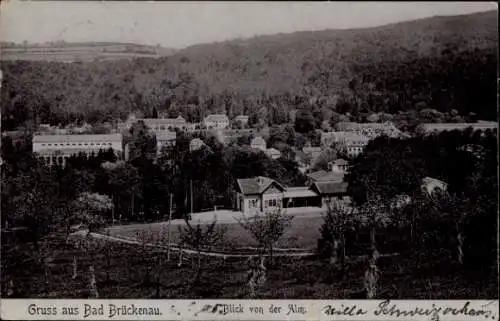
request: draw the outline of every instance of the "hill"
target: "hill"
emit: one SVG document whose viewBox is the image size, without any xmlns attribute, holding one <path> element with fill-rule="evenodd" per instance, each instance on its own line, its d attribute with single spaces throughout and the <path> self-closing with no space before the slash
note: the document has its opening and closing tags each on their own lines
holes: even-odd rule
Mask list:
<svg viewBox="0 0 500 321">
<path fill-rule="evenodd" d="M 149 57 L 154 58 L 173 54 L 176 50 L 157 46 L 142 45 L 127 43 L 97 42 L 85 42 L 77 43 L 55 42 L 57 43 L 33 44 L 1 43 L 1 60 L 52 61 L 67 62 L 112 60 L 142 57 Z"/>
<path fill-rule="evenodd" d="M 165 57 L 110 61 L 73 63 L 9 61 L 3 64 L 5 82 L 2 96 L 3 126 L 13 127 L 28 120 L 57 123 L 84 119 L 92 122 L 120 117 L 124 118 L 132 111 L 150 115 L 154 110 L 172 115 L 183 114 L 188 120 L 196 121 L 209 112 L 226 112 L 231 116 L 241 113 L 249 114 L 251 122 L 282 123 L 290 120 L 290 111 L 306 108 L 311 111 L 318 125 L 324 120 L 335 121 L 339 114 L 347 114 L 355 120 L 363 120 L 364 115 L 375 112 L 398 114 L 409 112 L 437 115 L 438 120 L 445 120 L 474 113 L 483 119 L 496 119 L 496 84 L 498 29 L 497 11 L 467 15 L 430 18 L 372 28 L 345 30 L 327 30 L 274 35 L 192 46 Z"/>
</svg>

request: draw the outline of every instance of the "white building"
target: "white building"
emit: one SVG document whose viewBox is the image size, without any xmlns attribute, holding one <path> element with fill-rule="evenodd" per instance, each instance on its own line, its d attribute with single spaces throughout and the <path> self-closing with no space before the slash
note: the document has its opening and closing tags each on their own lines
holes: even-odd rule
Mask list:
<svg viewBox="0 0 500 321">
<path fill-rule="evenodd" d="M 204 121 L 203 121 L 205 128 L 210 129 L 224 129 L 228 127 L 229 125 L 229 120 L 227 116 L 228 115 L 220 114 L 213 114 L 205 117 Z"/>
<path fill-rule="evenodd" d="M 471 128 L 475 131 L 479 130 L 484 131 L 488 129 L 492 130 L 497 129 L 498 125 L 496 122 L 480 121 L 476 123 L 425 123 L 420 125 L 421 129 L 423 130 L 425 134 L 429 134 L 438 133 L 446 131 L 461 130 L 466 130 L 467 128 Z"/>
<path fill-rule="evenodd" d="M 267 146 L 266 142 L 262 137 L 258 136 L 252 139 L 250 144 L 251 148 L 260 150 L 264 152 L 267 150 Z"/>
<path fill-rule="evenodd" d="M 339 147 L 344 149 L 349 157 L 355 157 L 362 153 L 364 149 L 370 140 L 370 138 L 366 136 L 351 132 L 347 132 L 329 132 L 321 134 L 321 142 L 323 147 L 328 148 L 335 144 Z"/>
<path fill-rule="evenodd" d="M 156 141 L 157 153 L 160 154 L 162 149 L 165 147 L 170 147 L 175 146 L 176 142 L 176 132 L 174 131 L 168 131 L 166 132 L 161 132 L 156 134 Z"/>
<path fill-rule="evenodd" d="M 380 136 L 385 135 L 391 137 L 398 137 L 403 133 L 398 129 L 396 128 L 394 124 L 390 122 L 378 123 L 367 123 L 345 122 L 341 122 L 336 125 L 337 130 L 339 131 L 357 133 L 355 134 L 366 136 L 372 139 Z"/>
<path fill-rule="evenodd" d="M 190 145 L 189 146 L 190 152 L 201 149 L 202 146 L 205 146 L 205 144 L 202 140 L 198 138 L 195 138 L 190 141 Z"/>
<path fill-rule="evenodd" d="M 349 163 L 346 160 L 342 159 L 337 159 L 337 160 L 330 162 L 329 165 L 331 171 L 337 173 L 343 173 L 347 172 Z"/>
<path fill-rule="evenodd" d="M 35 135 L 33 138 L 33 152 L 39 157 L 48 165 L 60 164 L 64 166 L 68 157 L 82 153 L 87 155 L 96 154 L 101 150 L 105 151 L 110 149 L 114 151 L 117 156 L 121 158 L 123 153 L 122 138 L 122 134 L 104 134 L 100 135 L 96 134 L 97 135 Z"/>
<path fill-rule="evenodd" d="M 177 129 L 185 131 L 189 131 L 191 128 L 191 124 L 186 121 L 181 115 L 176 118 L 147 118 L 137 119 L 137 121 L 143 121 L 146 126 L 148 127 L 151 132 L 158 133 L 170 131 Z"/>
<path fill-rule="evenodd" d="M 281 152 L 278 150 L 274 148 L 269 148 L 271 149 L 267 149 L 265 153 L 266 153 L 267 156 L 273 159 L 277 159 L 281 157 Z"/>
<path fill-rule="evenodd" d="M 426 177 L 422 179 L 422 183 L 421 187 L 424 192 L 431 196 L 435 193 L 440 192 L 440 193 L 448 191 L 447 190 L 447 183 L 444 182 L 438 179 L 433 178 L 429 177 Z"/>
<path fill-rule="evenodd" d="M 235 123 L 240 122 L 243 126 L 247 126 L 249 121 L 249 116 L 243 115 L 239 115 L 235 117 L 234 120 Z"/>
</svg>

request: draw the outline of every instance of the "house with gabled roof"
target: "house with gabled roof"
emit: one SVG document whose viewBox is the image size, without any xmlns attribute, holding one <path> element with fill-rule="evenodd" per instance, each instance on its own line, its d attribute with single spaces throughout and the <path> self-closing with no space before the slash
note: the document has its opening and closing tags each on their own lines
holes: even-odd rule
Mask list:
<svg viewBox="0 0 500 321">
<path fill-rule="evenodd" d="M 329 162 L 329 167 L 332 172 L 343 173 L 347 172 L 349 164 L 350 163 L 346 160 L 342 159 L 336 159 L 335 161 Z"/>
<path fill-rule="evenodd" d="M 301 208 L 307 207 L 309 208 L 326 209 L 327 203 L 325 199 L 335 197 L 341 200 L 343 196 L 347 191 L 347 183 L 339 182 L 319 182 L 309 186 L 288 187 L 283 185 L 276 181 L 267 177 L 259 176 L 258 177 L 239 179 L 237 181 L 236 210 L 252 215 L 270 212 L 280 209 Z"/>
<path fill-rule="evenodd" d="M 255 214 L 278 209 L 283 207 L 282 200 L 283 202 L 283 194 L 285 187 L 274 180 L 263 176 L 256 176 L 258 177 L 239 179 L 237 181 L 237 210 L 241 211 L 246 214 Z"/>
</svg>

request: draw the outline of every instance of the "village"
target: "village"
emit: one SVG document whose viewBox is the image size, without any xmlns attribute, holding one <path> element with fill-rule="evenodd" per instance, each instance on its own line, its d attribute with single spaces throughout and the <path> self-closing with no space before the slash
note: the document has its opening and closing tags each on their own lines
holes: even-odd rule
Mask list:
<svg viewBox="0 0 500 321">
<path fill-rule="evenodd" d="M 452 4 L 441 12 L 432 6 L 415 3 L 406 10 L 407 18 L 391 4 L 363 5 L 328 3 L 273 7 L 269 4 L 234 4 L 234 17 L 209 4 L 195 4 L 219 14 L 218 19 L 181 3 L 156 5 L 148 4 L 143 10 L 117 11 L 107 4 L 101 15 L 77 24 L 78 11 L 68 4 L 67 13 L 54 19 L 26 2 L 26 9 L 52 27 L 44 28 L 20 15 L 24 28 L 8 28 L 8 35 L 31 29 L 32 39 L 23 34 L 2 42 L 0 81 L 1 141 L 0 167 L 1 181 L 1 254 L 0 296 L 7 299 L 150 299 L 186 300 L 186 304 L 204 299 L 297 300 L 487 300 L 498 298 L 498 171 L 497 77 L 498 9 L 484 9 Z M 160 310 L 116 301 L 108 307 L 110 316 L 124 318 L 144 308 L 144 313 L 158 316 Z M 363 25 L 360 19 L 342 19 L 357 11 L 377 20 L 379 8 L 394 20 Z M 80 306 L 80 317 L 97 318 L 104 315 L 105 303 Z M 310 312 L 308 304 L 281 304 L 282 312 L 302 317 Z M 238 310 L 245 304 L 223 305 L 211 302 L 199 309 L 215 316 L 218 308 Z M 55 317 L 41 300 L 27 310 L 32 316 Z M 325 316 L 337 315 L 338 306 L 325 304 Z M 64 317 L 78 319 L 76 309 L 68 308 Z M 63 30 L 57 37 L 41 35 L 48 30 Z M 171 307 L 176 319 L 190 318 Z M 251 31 L 246 37 L 236 26 L 247 26 Z M 69 36 L 74 28 L 87 38 Z M 255 304 L 256 314 L 269 311 Z M 391 309 L 382 301 L 379 311 Z M 270 29 L 269 22 L 284 25 Z"/>
<path fill-rule="evenodd" d="M 341 202 L 348 206 L 350 201 L 344 176 L 348 172 L 349 161 L 361 154 L 369 141 L 381 136 L 396 138 L 408 138 L 411 134 L 400 131 L 391 122 L 373 123 L 340 122 L 334 125 L 335 131 L 318 130 L 320 137 L 319 145 L 313 147 L 309 141 L 302 149 L 292 148 L 299 171 L 307 176 L 306 186 L 284 186 L 279 182 L 267 177 L 239 177 L 237 183 L 237 198 L 232 210 L 248 214 L 262 213 L 271 210 L 297 208 L 321 209 L 326 210 L 330 202 Z M 33 138 L 33 153 L 47 165 L 65 165 L 68 158 L 82 153 L 88 155 L 111 149 L 120 160 L 129 161 L 131 142 L 124 142 L 123 136 L 137 123 L 143 124 L 156 142 L 156 158 L 160 157 L 164 151 L 167 157 L 176 157 L 171 148 L 176 146 L 177 133 L 212 135 L 221 144 L 226 146 L 235 142 L 242 137 L 248 137 L 250 141 L 249 148 L 255 153 L 262 153 L 272 159 L 279 159 L 282 155 L 279 149 L 269 145 L 263 137 L 269 137 L 269 128 L 257 129 L 248 127 L 248 116 L 240 115 L 231 120 L 224 114 L 212 114 L 205 117 L 201 123 L 189 123 L 181 116 L 174 118 L 137 118 L 132 116 L 125 122 L 119 122 L 112 128 L 108 128 L 108 133 L 92 134 L 92 126 L 88 125 L 59 128 L 44 124 L 40 124 Z M 471 128 L 477 130 L 496 129 L 497 123 L 481 121 L 475 123 L 425 123 L 420 125 L 421 130 L 427 134 Z M 201 138 L 194 138 L 189 141 L 189 153 L 204 148 L 209 148 Z M 423 188 L 439 186 L 443 189 L 446 183 L 436 179 L 422 177 Z M 314 170 L 317 161 L 327 163 L 321 170 Z"/>
</svg>

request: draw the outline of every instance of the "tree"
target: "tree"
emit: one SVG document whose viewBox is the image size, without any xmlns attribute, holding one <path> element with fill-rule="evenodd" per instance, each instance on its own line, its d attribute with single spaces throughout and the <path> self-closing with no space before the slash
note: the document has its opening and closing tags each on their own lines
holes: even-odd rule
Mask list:
<svg viewBox="0 0 500 321">
<path fill-rule="evenodd" d="M 434 208 L 436 215 L 439 215 L 452 225 L 454 225 L 456 246 L 456 257 L 459 264 L 463 266 L 464 260 L 464 252 L 463 248 L 464 242 L 465 226 L 466 220 L 468 215 L 474 215 L 474 209 L 471 205 L 469 199 L 452 194 L 444 193 L 438 194 L 433 198 Z"/>
<path fill-rule="evenodd" d="M 204 228 L 202 224 L 198 224 L 193 227 L 187 218 L 185 220 L 186 224 L 183 228 L 179 227 L 181 244 L 186 245 L 196 250 L 197 254 L 197 258 L 196 275 L 194 283 L 199 283 L 201 279 L 203 266 L 202 263 L 202 258 L 201 251 L 209 251 L 216 245 L 220 244 L 225 240 L 227 228 L 216 224 L 218 222 L 215 220 Z"/>
<path fill-rule="evenodd" d="M 273 257 L 273 248 L 276 243 L 284 234 L 287 228 L 290 227 L 293 216 L 285 215 L 279 208 L 279 210 L 267 212 L 262 215 L 257 215 L 249 217 L 244 216 L 244 217 L 238 220 L 239 224 L 246 230 L 247 230 L 258 244 L 260 251 L 259 256 L 262 257 L 267 251 L 269 255 L 272 263 Z"/>
<path fill-rule="evenodd" d="M 355 209 L 359 226 L 369 227 L 370 235 L 370 250 L 367 269 L 365 275 L 365 290 L 367 295 L 367 299 L 372 299 L 376 297 L 377 293 L 377 284 L 379 277 L 379 272 L 377 264 L 378 258 L 381 257 L 377 247 L 376 236 L 376 230 L 381 227 L 386 227 L 391 222 L 390 215 L 390 206 L 378 195 L 370 191 L 364 204 L 358 205 Z"/>
<path fill-rule="evenodd" d="M 113 203 L 111 199 L 106 195 L 102 195 L 97 193 L 93 193 L 83 192 L 75 201 L 75 210 L 80 221 L 88 227 L 89 234 L 102 225 L 105 221 L 103 214 L 110 211 L 113 207 Z"/>
<path fill-rule="evenodd" d="M 295 131 L 299 133 L 308 133 L 312 131 L 315 127 L 315 121 L 313 116 L 309 110 L 303 109 L 299 110 L 296 116 L 295 121 Z"/>
<path fill-rule="evenodd" d="M 9 221 L 22 225 L 27 226 L 31 233 L 32 239 L 36 248 L 38 248 L 38 242 L 41 238 L 49 233 L 53 224 L 57 221 L 57 208 L 55 203 L 57 192 L 57 187 L 50 173 L 46 168 L 40 167 L 35 167 L 25 174 L 21 174 L 15 178 L 14 182 L 17 192 L 13 196 L 13 204 L 14 212 Z"/>
<path fill-rule="evenodd" d="M 336 264 L 339 259 L 343 270 L 345 266 L 346 250 L 346 232 L 355 230 L 355 221 L 353 208 L 349 209 L 344 205 L 337 202 L 328 203 L 328 209 L 326 214 L 324 217 L 324 221 L 320 229 L 321 237 L 318 241 L 318 249 L 322 257 L 329 258 L 330 264 Z"/>
</svg>

